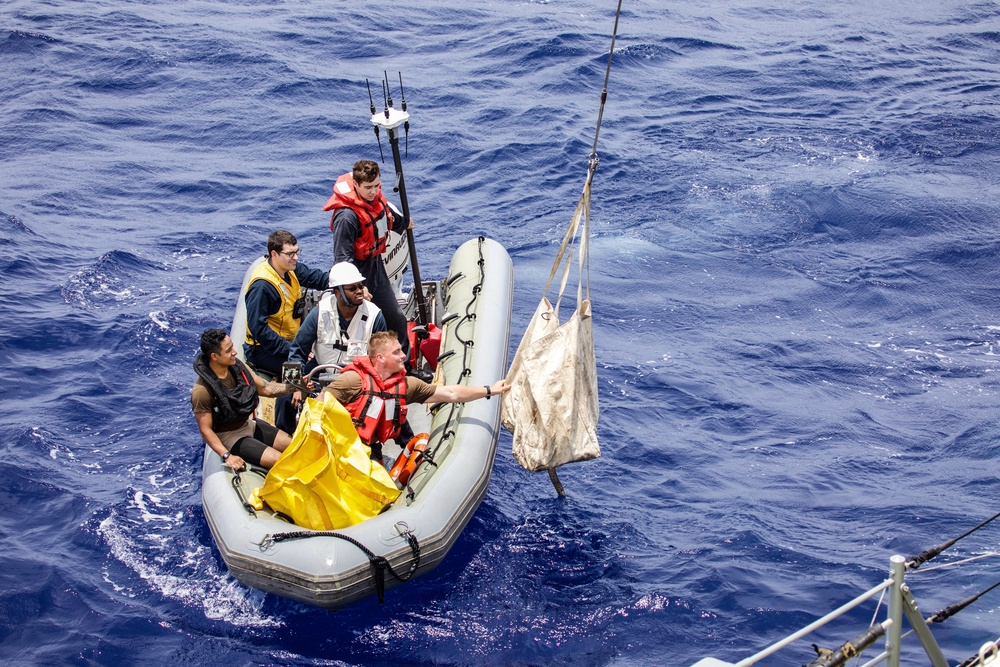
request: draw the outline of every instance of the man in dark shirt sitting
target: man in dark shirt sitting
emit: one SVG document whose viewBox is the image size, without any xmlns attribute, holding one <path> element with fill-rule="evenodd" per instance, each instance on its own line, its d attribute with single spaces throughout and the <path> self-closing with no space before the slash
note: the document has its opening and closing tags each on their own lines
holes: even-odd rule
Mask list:
<svg viewBox="0 0 1000 667">
<path fill-rule="evenodd" d="M 247 317 L 246 339 L 244 343 L 244 357 L 255 370 L 273 377 L 280 376 L 282 365 L 288 358 L 292 341 L 300 326 L 303 315 L 303 296 L 305 288 L 322 289 L 327 288 L 328 272 L 320 269 L 311 269 L 298 260 L 300 252 L 295 236 L 288 231 L 278 230 L 270 235 L 267 243 L 268 259 L 257 266 L 251 276 L 245 297 Z"/>
</svg>

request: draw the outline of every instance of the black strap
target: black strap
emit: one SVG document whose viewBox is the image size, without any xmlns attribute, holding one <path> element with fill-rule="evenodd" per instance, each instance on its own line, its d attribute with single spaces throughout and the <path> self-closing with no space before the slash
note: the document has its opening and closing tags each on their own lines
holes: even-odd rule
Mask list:
<svg viewBox="0 0 1000 667">
<path fill-rule="evenodd" d="M 232 480 L 232 484 L 243 506 L 248 512 L 252 516 L 256 517 L 256 509 L 245 499 L 242 489 L 242 482 L 240 476 L 239 471 L 235 471 Z"/>
<path fill-rule="evenodd" d="M 386 570 L 400 582 L 405 582 L 412 578 L 420 564 L 420 551 L 418 539 L 407 529 L 400 534 L 407 539 L 413 558 L 407 574 L 401 575 L 394 569 L 386 558 L 376 554 L 359 541 L 351 536 L 333 531 L 297 531 L 264 536 L 259 545 L 266 549 L 272 544 L 288 540 L 315 537 L 332 537 L 344 540 L 349 542 L 361 550 L 368 556 L 379 603 L 384 603 L 385 581 Z"/>
</svg>

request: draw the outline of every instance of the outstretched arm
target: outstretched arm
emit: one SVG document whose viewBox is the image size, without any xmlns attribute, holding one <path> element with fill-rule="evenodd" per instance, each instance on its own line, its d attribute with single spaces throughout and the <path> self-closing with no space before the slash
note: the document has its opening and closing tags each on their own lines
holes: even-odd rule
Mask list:
<svg viewBox="0 0 1000 667">
<path fill-rule="evenodd" d="M 310 268 L 300 260 L 294 272 L 302 287 L 321 290 L 327 289 L 329 277 L 329 269 L 325 270 Z"/>
<path fill-rule="evenodd" d="M 505 380 L 499 380 L 491 385 L 487 391 L 487 386 L 472 386 L 455 384 L 436 387 L 434 394 L 425 402 L 430 403 L 462 403 L 505 393 L 511 389 L 510 383 Z"/>
<path fill-rule="evenodd" d="M 297 387 L 290 383 L 281 383 L 273 381 L 266 381 L 251 371 L 259 394 L 266 397 L 275 397 L 293 393 L 297 391 Z"/>
</svg>

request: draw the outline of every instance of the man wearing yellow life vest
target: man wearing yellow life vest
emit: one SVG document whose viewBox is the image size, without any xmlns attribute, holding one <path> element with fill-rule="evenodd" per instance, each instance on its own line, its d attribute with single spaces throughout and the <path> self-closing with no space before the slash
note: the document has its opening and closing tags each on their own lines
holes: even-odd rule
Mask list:
<svg viewBox="0 0 1000 667">
<path fill-rule="evenodd" d="M 412 226 L 412 220 L 393 213 L 382 191 L 379 165 L 372 160 L 360 160 L 354 164 L 352 171 L 340 176 L 334 185 L 333 194 L 323 207 L 323 211 L 333 211 L 330 224 L 334 237 L 334 263 L 352 262 L 365 277 L 365 285 L 371 294 L 371 301 L 381 309 L 388 329 L 396 331 L 404 353 L 408 356 L 409 348 L 406 319 L 399 305 L 385 268 L 381 253 L 385 251 L 390 229 L 400 234 Z"/>
<path fill-rule="evenodd" d="M 405 421 L 408 403 L 462 403 L 503 394 L 510 390 L 511 384 L 502 379 L 488 386 L 471 386 L 456 384 L 440 386 L 426 383 L 421 380 L 406 375 L 404 363 L 407 358 L 394 331 L 384 331 L 372 334 L 368 347 L 368 356 L 357 356 L 324 391 L 330 391 L 351 415 L 361 440 L 371 448 L 371 458 L 382 463 L 382 443 L 398 436 Z"/>
<path fill-rule="evenodd" d="M 302 289 L 307 288 L 326 289 L 327 271 L 311 268 L 298 261 L 300 253 L 296 237 L 288 231 L 278 230 L 269 235 L 267 243 L 268 259 L 257 266 L 251 276 L 245 297 L 247 317 L 246 339 L 244 343 L 244 357 L 254 369 L 276 377 L 280 376 L 282 365 L 287 359 L 291 348 L 291 342 L 299 328 L 303 315 Z"/>
</svg>

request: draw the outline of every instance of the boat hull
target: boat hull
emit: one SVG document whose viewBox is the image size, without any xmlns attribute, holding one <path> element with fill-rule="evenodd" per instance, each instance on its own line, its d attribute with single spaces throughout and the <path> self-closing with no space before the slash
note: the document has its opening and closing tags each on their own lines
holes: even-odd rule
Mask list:
<svg viewBox="0 0 1000 667">
<path fill-rule="evenodd" d="M 332 610 L 381 591 L 378 577 L 361 545 L 371 553 L 386 560 L 390 568 L 406 580 L 418 553 L 418 564 L 411 576 L 418 576 L 431 570 L 443 560 L 486 495 L 499 437 L 499 399 L 444 405 L 424 418 L 430 431 L 429 448 L 437 465 L 422 464 L 391 508 L 376 517 L 336 532 L 348 540 L 296 527 L 266 511 L 249 512 L 242 499 L 263 483 L 263 474 L 252 472 L 239 474 L 239 492 L 234 486 L 234 474 L 207 446 L 203 463 L 203 504 L 207 522 L 217 546 L 233 577 L 248 586 Z M 490 385 L 503 376 L 506 365 L 512 296 L 512 264 L 504 247 L 488 239 L 473 239 L 459 247 L 452 260 L 448 278 L 440 283 L 439 302 L 444 310 L 437 319 L 446 320 L 445 313 L 456 314 L 444 327 L 438 372 L 446 384 Z M 275 541 L 274 536 L 294 532 L 311 534 L 304 538 Z M 402 582 L 400 578 L 386 573 L 383 586 L 388 590 Z M 411 406 L 417 420 L 425 406 Z M 416 553 L 408 537 L 415 537 Z"/>
</svg>

